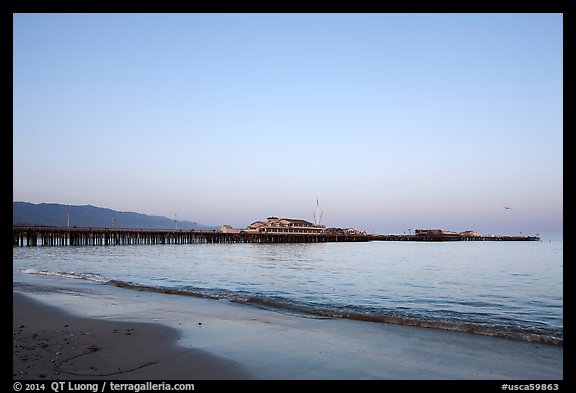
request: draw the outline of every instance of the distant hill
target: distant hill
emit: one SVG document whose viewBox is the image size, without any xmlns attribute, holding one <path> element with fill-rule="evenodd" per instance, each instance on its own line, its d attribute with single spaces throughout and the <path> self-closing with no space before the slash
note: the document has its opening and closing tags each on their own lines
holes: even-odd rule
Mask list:
<svg viewBox="0 0 576 393">
<path fill-rule="evenodd" d="M 51 203 L 44 203 L 36 204 L 25 202 L 13 202 L 13 225 L 25 225 L 56 226 L 65 227 L 67 223 L 67 213 L 70 213 L 70 226 L 100 228 L 110 228 L 112 224 L 112 218 L 115 218 L 115 228 L 169 229 L 175 229 L 174 220 L 166 217 L 149 215 L 132 212 L 123 212 L 87 205 L 80 206 Z M 190 221 L 178 221 L 178 229 L 188 230 L 192 229 L 201 230 L 208 230 L 219 229 L 219 227 L 206 226 Z"/>
</svg>

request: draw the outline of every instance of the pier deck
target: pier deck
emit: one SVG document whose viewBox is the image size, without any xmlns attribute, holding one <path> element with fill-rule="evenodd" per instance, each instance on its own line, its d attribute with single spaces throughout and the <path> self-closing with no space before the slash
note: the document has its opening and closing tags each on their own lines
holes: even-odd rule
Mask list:
<svg viewBox="0 0 576 393">
<path fill-rule="evenodd" d="M 340 242 L 395 241 L 421 241 L 428 242 L 451 241 L 538 241 L 539 237 L 525 236 L 479 236 L 469 237 L 457 236 L 383 235 L 315 234 L 281 233 L 223 233 L 219 231 L 175 230 L 130 229 L 108 228 L 84 228 L 29 226 L 13 226 L 13 246 L 85 246 L 183 244 L 226 243 L 305 243 Z"/>
</svg>

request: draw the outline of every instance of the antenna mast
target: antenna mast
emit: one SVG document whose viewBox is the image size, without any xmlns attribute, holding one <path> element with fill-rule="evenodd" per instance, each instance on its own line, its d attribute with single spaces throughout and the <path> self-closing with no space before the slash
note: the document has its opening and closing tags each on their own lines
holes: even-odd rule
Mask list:
<svg viewBox="0 0 576 393">
<path fill-rule="evenodd" d="M 316 210 L 317 211 L 313 212 L 314 218 L 315 223 L 314 221 L 315 226 L 320 226 L 323 213 L 324 212 L 320 210 L 319 205 L 318 197 L 317 196 Z"/>
</svg>

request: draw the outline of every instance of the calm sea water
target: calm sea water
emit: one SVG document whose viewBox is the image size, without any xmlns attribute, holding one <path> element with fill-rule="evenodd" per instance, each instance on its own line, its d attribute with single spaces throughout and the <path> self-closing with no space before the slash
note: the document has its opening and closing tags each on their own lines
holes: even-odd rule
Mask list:
<svg viewBox="0 0 576 393">
<path fill-rule="evenodd" d="M 187 295 L 220 298 L 307 315 L 348 318 L 450 329 L 502 336 L 531 341 L 563 344 L 563 242 L 449 242 L 441 243 L 395 242 L 294 244 L 218 244 L 76 247 L 17 247 L 13 249 L 13 270 L 26 273 L 61 276 L 141 289 L 172 292 Z"/>
</svg>

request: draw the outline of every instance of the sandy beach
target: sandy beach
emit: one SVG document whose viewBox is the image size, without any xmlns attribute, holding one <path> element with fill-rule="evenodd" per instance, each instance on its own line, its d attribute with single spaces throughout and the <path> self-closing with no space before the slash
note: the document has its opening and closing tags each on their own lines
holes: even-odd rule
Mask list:
<svg viewBox="0 0 576 393">
<path fill-rule="evenodd" d="M 313 318 L 224 301 L 135 291 L 77 280 L 34 276 L 15 273 L 13 280 L 14 289 L 13 312 L 13 378 L 19 379 L 324 379 L 413 380 L 418 379 L 463 380 L 497 379 L 508 380 L 561 380 L 563 376 L 563 347 L 451 331 L 340 319 Z"/>
<path fill-rule="evenodd" d="M 203 351 L 186 348 L 177 345 L 178 332 L 174 329 L 160 325 L 153 324 L 97 320 L 75 316 L 44 304 L 18 293 L 13 293 L 13 379 L 20 379 L 183 379 L 245 379 L 251 376 L 238 365 L 218 358 Z"/>
</svg>

